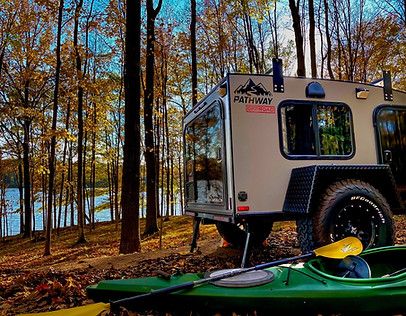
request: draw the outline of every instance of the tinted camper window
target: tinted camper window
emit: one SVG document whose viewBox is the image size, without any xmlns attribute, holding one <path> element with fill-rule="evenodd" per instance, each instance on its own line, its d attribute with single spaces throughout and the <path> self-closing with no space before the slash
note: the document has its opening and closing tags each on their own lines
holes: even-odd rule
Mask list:
<svg viewBox="0 0 406 316">
<path fill-rule="evenodd" d="M 379 138 L 380 152 L 380 162 L 387 164 L 391 167 L 402 200 L 406 201 L 406 107 L 393 107 L 385 106 L 380 108 L 376 113 L 375 120 Z"/>
<path fill-rule="evenodd" d="M 280 114 L 282 146 L 283 154 L 289 158 L 341 158 L 350 157 L 354 151 L 352 129 L 352 119 L 349 107 L 343 104 L 330 103 L 294 102 L 290 101 L 282 104 L 280 108 Z"/>
<path fill-rule="evenodd" d="M 215 104 L 190 123 L 186 128 L 185 132 L 186 150 L 186 194 L 187 202 L 202 204 L 224 204 L 224 196 L 223 173 L 224 168 L 223 157 L 223 147 L 224 142 L 223 138 L 224 132 L 223 128 L 222 111 L 220 103 L 216 102 Z"/>
</svg>

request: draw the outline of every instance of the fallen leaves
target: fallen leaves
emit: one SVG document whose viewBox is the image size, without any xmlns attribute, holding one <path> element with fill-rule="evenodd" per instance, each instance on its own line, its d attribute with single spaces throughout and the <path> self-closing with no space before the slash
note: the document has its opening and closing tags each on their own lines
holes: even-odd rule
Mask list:
<svg viewBox="0 0 406 316">
<path fill-rule="evenodd" d="M 187 252 L 191 237 L 191 221 L 186 218 L 177 218 L 164 224 L 173 226 L 165 228 L 169 235 L 164 235 L 164 246 L 167 250 L 158 250 L 158 236 L 149 239 L 142 244 L 142 253 L 117 256 L 118 237 L 114 231 L 114 224 L 100 224 L 88 237 L 90 242 L 84 246 L 72 246 L 76 237 L 76 232 L 69 237 L 70 229 L 59 237 L 64 241 L 55 250 L 55 254 L 49 257 L 40 257 L 36 244 L 20 242 L 22 249 L 18 247 L 19 238 L 6 244 L 10 247 L 9 253 L 1 248 L 1 255 L 8 255 L 7 263 L 2 259 L 0 263 L 0 315 L 13 315 L 24 312 L 37 312 L 63 309 L 90 303 L 86 296 L 85 287 L 105 279 L 118 279 L 157 275 L 167 275 L 190 272 L 200 272 L 239 267 L 241 262 L 241 251 L 229 248 L 219 248 L 220 239 L 213 226 L 203 226 L 198 244 L 200 248 L 194 254 Z M 297 255 L 300 253 L 297 242 L 294 223 L 277 223 L 263 248 L 253 250 L 249 258 L 250 264 L 257 264 Z M 396 220 L 398 244 L 406 243 L 406 218 L 398 216 Z M 85 262 L 92 257 L 92 265 L 78 267 L 79 262 Z"/>
<path fill-rule="evenodd" d="M 83 284 L 94 282 L 95 279 L 83 272 L 74 272 L 67 274 L 50 270 L 47 272 L 32 272 L 24 275 L 24 277 L 14 277 L 2 278 L 2 282 L 5 279 L 13 284 L 4 290 L 1 294 L 4 300 L 2 304 L 10 307 L 6 308 L 4 306 L 0 309 L 1 315 L 11 315 L 16 313 L 30 311 L 34 312 L 61 309 L 81 305 L 82 302 L 87 299 Z"/>
</svg>

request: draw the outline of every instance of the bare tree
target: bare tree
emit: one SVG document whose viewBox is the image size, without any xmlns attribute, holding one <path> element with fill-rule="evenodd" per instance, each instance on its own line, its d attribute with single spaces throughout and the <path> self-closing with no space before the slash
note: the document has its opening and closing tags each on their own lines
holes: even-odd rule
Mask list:
<svg viewBox="0 0 406 316">
<path fill-rule="evenodd" d="M 396 14 L 396 15 L 402 22 L 405 27 L 406 27 L 406 0 L 385 0 L 381 1 L 376 1 L 376 5 L 382 10 L 386 12 L 390 12 Z"/>
<path fill-rule="evenodd" d="M 334 79 L 334 74 L 332 70 L 332 51 L 331 34 L 330 29 L 329 10 L 328 0 L 323 0 L 324 2 L 325 25 L 325 34 L 327 45 L 327 67 L 330 79 Z"/>
<path fill-rule="evenodd" d="M 309 34 L 310 50 L 311 66 L 311 70 L 312 78 L 317 78 L 317 70 L 316 57 L 315 36 L 315 20 L 314 5 L 314 1 L 312 0 L 308 0 L 309 18 Z"/>
<path fill-rule="evenodd" d="M 275 58 L 279 58 L 279 46 L 278 33 L 277 12 L 277 0 L 273 0 L 273 14 L 271 17 L 271 13 L 269 9 L 268 12 L 268 17 L 272 39 L 273 51 L 273 55 Z"/>
<path fill-rule="evenodd" d="M 300 77 L 305 77 L 306 75 L 305 63 L 303 43 L 303 38 L 301 26 L 300 9 L 300 0 L 289 0 L 289 5 L 292 17 L 293 23 L 293 27 L 295 35 L 296 50 L 297 60 L 297 75 Z"/>
</svg>

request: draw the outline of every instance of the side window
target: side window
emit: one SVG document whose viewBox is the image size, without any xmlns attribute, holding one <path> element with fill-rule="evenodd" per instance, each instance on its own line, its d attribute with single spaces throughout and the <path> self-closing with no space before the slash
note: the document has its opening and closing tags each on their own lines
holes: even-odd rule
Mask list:
<svg viewBox="0 0 406 316">
<path fill-rule="evenodd" d="M 284 151 L 287 155 L 316 155 L 316 148 L 313 124 L 313 107 L 310 103 L 306 105 L 288 105 L 281 108 L 282 123 Z"/>
<path fill-rule="evenodd" d="M 285 156 L 295 159 L 316 158 L 335 158 L 340 159 L 348 157 L 352 155 L 354 151 L 352 129 L 352 118 L 350 108 L 344 104 L 330 103 L 319 103 L 294 101 L 283 103 L 280 108 L 280 123 L 282 143 L 282 150 Z"/>
<path fill-rule="evenodd" d="M 352 146 L 351 119 L 351 114 L 349 108 L 346 106 L 330 106 L 322 105 L 317 107 L 317 113 L 318 131 L 320 143 L 320 155 L 325 156 L 347 156 L 351 154 L 353 150 Z"/>
</svg>

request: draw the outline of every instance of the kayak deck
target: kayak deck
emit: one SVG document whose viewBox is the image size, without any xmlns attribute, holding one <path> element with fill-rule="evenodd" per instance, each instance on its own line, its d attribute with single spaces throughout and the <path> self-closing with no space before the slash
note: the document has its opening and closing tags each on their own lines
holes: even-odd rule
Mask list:
<svg viewBox="0 0 406 316">
<path fill-rule="evenodd" d="M 225 310 L 244 311 L 244 310 L 293 312 L 299 310 L 322 312 L 351 312 L 355 311 L 366 312 L 379 311 L 402 312 L 406 311 L 406 272 L 394 273 L 405 268 L 406 247 L 387 247 L 365 251 L 362 256 L 370 264 L 372 277 L 367 279 L 342 278 L 334 275 L 337 260 L 327 259 L 314 259 L 305 264 L 301 263 L 292 265 L 279 266 L 267 269 L 273 273 L 274 278 L 268 283 L 252 287 L 238 288 L 221 287 L 211 284 L 203 284 L 197 287 L 161 296 L 155 296 L 139 301 L 134 301 L 132 308 L 136 310 L 142 310 L 146 308 L 178 310 L 190 309 L 203 310 Z M 87 288 L 88 296 L 96 301 L 109 301 L 147 293 L 154 290 L 198 280 L 205 276 L 202 274 L 184 274 L 172 276 L 169 280 L 157 277 L 117 280 L 106 280 Z"/>
<path fill-rule="evenodd" d="M 395 276 L 405 272 L 406 266 L 405 257 L 406 259 L 406 246 L 394 246 L 390 247 L 385 247 L 368 250 L 359 256 L 364 259 L 369 265 L 371 272 L 371 277 L 365 280 L 361 279 L 357 279 L 358 282 L 375 282 L 385 281 L 386 278 L 392 275 Z M 309 261 L 308 265 L 309 269 L 330 279 L 337 275 L 337 265 L 339 261 L 323 258 L 318 258 L 318 259 Z"/>
</svg>

